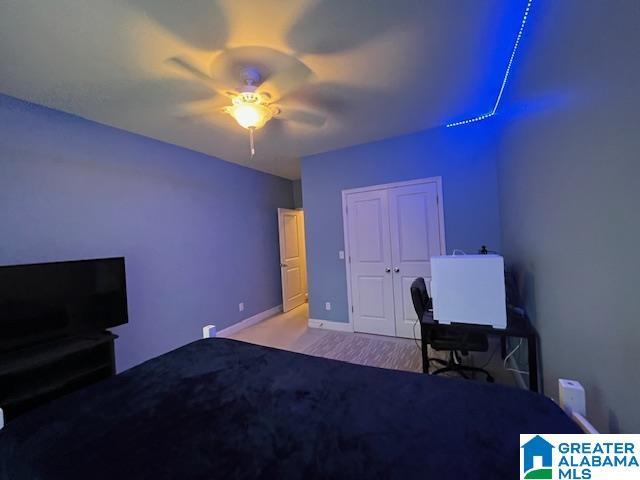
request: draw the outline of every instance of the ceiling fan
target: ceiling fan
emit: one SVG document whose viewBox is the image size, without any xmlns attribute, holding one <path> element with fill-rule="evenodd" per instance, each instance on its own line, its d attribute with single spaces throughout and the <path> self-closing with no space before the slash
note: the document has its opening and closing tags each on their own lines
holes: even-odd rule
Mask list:
<svg viewBox="0 0 640 480">
<path fill-rule="evenodd" d="M 228 99 L 230 103 L 212 111 L 230 115 L 242 127 L 249 130 L 251 158 L 255 156 L 254 131 L 261 128 L 272 119 L 298 122 L 314 127 L 322 127 L 327 119 L 320 114 L 288 108 L 274 104 L 288 94 L 301 87 L 311 75 L 310 69 L 296 58 L 264 47 L 240 47 L 222 52 L 211 64 L 211 76 L 184 56 L 171 57 L 168 61 L 180 69 L 210 86 L 215 91 Z M 270 68 L 264 66 L 265 59 L 270 64 Z"/>
</svg>

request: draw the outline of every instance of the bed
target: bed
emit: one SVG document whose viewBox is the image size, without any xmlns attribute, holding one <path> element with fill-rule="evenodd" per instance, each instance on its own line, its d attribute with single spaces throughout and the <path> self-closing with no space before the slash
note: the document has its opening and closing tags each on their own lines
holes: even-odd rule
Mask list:
<svg viewBox="0 0 640 480">
<path fill-rule="evenodd" d="M 495 480 L 519 478 L 519 433 L 579 433 L 579 429 L 551 400 L 532 392 L 489 384 L 360 366 L 221 338 L 203 339 L 148 361 L 117 376 L 50 403 L 9 422 L 0 433 L 0 478 L 13 480 L 92 479 L 243 479 L 264 478 L 287 479 L 447 479 L 482 478 Z"/>
</svg>

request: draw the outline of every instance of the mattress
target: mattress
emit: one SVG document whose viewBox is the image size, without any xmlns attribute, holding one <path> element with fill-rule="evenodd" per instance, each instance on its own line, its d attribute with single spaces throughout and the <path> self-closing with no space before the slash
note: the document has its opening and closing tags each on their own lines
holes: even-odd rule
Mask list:
<svg viewBox="0 0 640 480">
<path fill-rule="evenodd" d="M 519 433 L 579 433 L 578 427 L 547 397 L 527 391 L 498 385 L 355 365 L 226 339 L 216 338 L 196 341 L 87 388 L 47 404 L 8 423 L 0 433 L 0 479 L 92 479 L 245 479 L 264 478 L 287 479 L 439 479 L 485 478 L 494 480 L 519 478 Z"/>
</svg>

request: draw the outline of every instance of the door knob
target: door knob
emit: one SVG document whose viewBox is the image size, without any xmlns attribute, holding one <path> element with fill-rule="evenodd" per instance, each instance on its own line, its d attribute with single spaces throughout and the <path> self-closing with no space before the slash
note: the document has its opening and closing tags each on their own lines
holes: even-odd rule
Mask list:
<svg viewBox="0 0 640 480">
<path fill-rule="evenodd" d="M 386 273 L 390 273 L 391 272 L 391 268 L 387 267 L 386 266 L 385 271 Z"/>
<path fill-rule="evenodd" d="M 283 267 L 288 267 L 288 264 L 284 263 L 280 263 L 280 266 Z"/>
<path fill-rule="evenodd" d="M 395 267 L 394 270 L 395 273 L 401 272 L 400 271 L 399 267 Z"/>
</svg>

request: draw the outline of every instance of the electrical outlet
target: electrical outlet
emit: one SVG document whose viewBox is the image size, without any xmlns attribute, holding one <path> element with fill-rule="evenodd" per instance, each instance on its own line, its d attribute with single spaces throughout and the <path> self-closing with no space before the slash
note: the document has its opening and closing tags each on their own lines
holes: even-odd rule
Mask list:
<svg viewBox="0 0 640 480">
<path fill-rule="evenodd" d="M 345 256 L 345 255 L 344 251 L 340 250 L 339 253 L 339 259 L 344 260 Z"/>
<path fill-rule="evenodd" d="M 245 307 L 243 302 L 239 303 L 238 307 L 240 312 L 244 311 L 244 309 Z"/>
<path fill-rule="evenodd" d="M 326 302 L 325 305 L 325 310 L 330 311 L 331 309 L 331 304 L 330 302 Z"/>
</svg>

